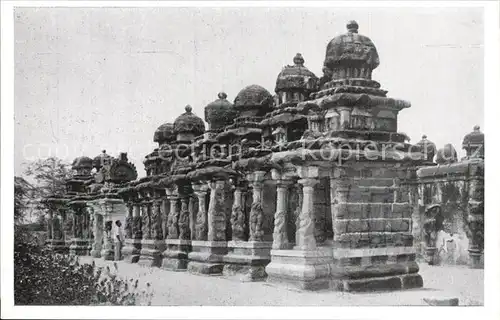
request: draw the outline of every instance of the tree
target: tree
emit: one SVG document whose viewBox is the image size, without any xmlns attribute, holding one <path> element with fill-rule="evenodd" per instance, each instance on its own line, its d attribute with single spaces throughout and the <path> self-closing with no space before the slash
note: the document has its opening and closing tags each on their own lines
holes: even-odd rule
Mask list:
<svg viewBox="0 0 500 320">
<path fill-rule="evenodd" d="M 23 178 L 15 176 L 14 179 L 14 219 L 15 223 L 23 223 L 26 213 L 29 208 L 29 202 L 33 199 L 33 195 L 35 191 L 34 187 Z"/>
<path fill-rule="evenodd" d="M 52 157 L 44 159 L 40 159 L 27 164 L 27 168 L 25 171 L 25 177 L 34 182 L 31 184 L 21 177 L 16 177 L 15 182 L 15 221 L 23 223 L 28 213 L 33 213 L 39 218 L 45 208 L 39 200 L 49 196 L 64 194 L 66 188 L 65 184 L 67 179 L 71 177 L 71 169 L 69 164 L 56 157 Z"/>
<path fill-rule="evenodd" d="M 25 174 L 36 182 L 35 185 L 39 197 L 62 194 L 65 192 L 65 186 L 66 180 L 70 178 L 71 174 L 71 168 L 69 164 L 56 157 L 51 157 L 44 159 L 40 159 L 28 164 Z"/>
</svg>

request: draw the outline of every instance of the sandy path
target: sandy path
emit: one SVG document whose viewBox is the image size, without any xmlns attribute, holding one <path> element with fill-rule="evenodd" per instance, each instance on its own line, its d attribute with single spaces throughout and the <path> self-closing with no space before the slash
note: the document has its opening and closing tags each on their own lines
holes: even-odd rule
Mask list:
<svg viewBox="0 0 500 320">
<path fill-rule="evenodd" d="M 366 306 L 425 305 L 421 298 L 428 297 L 458 297 L 460 305 L 473 305 L 484 304 L 484 270 L 475 270 L 464 267 L 432 267 L 424 264 L 420 265 L 420 273 L 424 280 L 424 289 L 390 292 L 368 293 L 345 293 L 328 291 L 316 292 L 302 292 L 268 284 L 264 282 L 242 283 L 216 276 L 207 276 L 193 275 L 186 272 L 176 272 L 130 264 L 121 261 L 117 263 L 119 276 L 129 278 L 139 278 L 141 284 L 151 283 L 154 294 L 151 305 L 216 306 L 343 306 L 349 305 Z M 102 266 L 108 265 L 113 269 L 113 262 L 95 259 L 97 265 Z M 92 262 L 92 257 L 81 257 L 80 262 Z"/>
</svg>

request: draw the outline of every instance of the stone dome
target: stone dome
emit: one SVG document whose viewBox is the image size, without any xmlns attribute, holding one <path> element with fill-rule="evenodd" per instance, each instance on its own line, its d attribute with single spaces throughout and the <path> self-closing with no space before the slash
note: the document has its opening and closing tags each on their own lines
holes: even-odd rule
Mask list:
<svg viewBox="0 0 500 320">
<path fill-rule="evenodd" d="M 462 147 L 466 152 L 468 158 L 484 158 L 484 152 L 485 154 L 484 145 L 484 133 L 480 132 L 480 128 L 477 124 L 473 129 L 473 131 L 465 136 L 462 143 Z"/>
<path fill-rule="evenodd" d="M 209 124 L 210 130 L 218 130 L 223 128 L 228 125 L 231 125 L 237 114 L 234 108 L 232 103 L 227 100 L 227 94 L 221 91 L 218 95 L 218 99 L 208 104 L 205 108 L 205 121 Z"/>
<path fill-rule="evenodd" d="M 311 92 L 317 90 L 319 80 L 317 76 L 307 68 L 304 65 L 304 59 L 300 53 L 297 53 L 294 58 L 293 61 L 294 64 L 285 66 L 279 74 L 276 81 L 276 85 L 275 92 L 297 89 Z"/>
<path fill-rule="evenodd" d="M 234 106 L 237 110 L 254 109 L 260 109 L 262 114 L 264 114 L 271 109 L 274 101 L 273 96 L 266 89 L 259 85 L 250 85 L 244 88 L 239 92 L 234 101 Z"/>
<path fill-rule="evenodd" d="M 154 133 L 154 136 L 153 141 L 159 143 L 160 145 L 166 142 L 169 142 L 175 140 L 174 127 L 175 126 L 171 123 L 165 123 L 158 127 Z"/>
<path fill-rule="evenodd" d="M 466 135 L 465 134 L 462 145 L 464 149 L 470 145 L 475 146 L 483 145 L 484 143 L 484 135 L 485 134 L 480 131 L 480 126 L 477 125 L 473 127 L 473 132 L 470 133 Z"/>
<path fill-rule="evenodd" d="M 93 160 L 90 158 L 85 156 L 81 156 L 74 159 L 74 160 L 72 163 L 72 169 L 76 170 L 83 169 L 92 169 L 93 164 Z"/>
<path fill-rule="evenodd" d="M 93 167 L 97 169 L 98 170 L 105 164 L 109 163 L 113 158 L 114 157 L 112 157 L 106 153 L 106 150 L 102 150 L 102 153 L 94 158 L 93 161 Z"/>
<path fill-rule="evenodd" d="M 173 126 L 173 130 L 175 134 L 184 133 L 192 133 L 195 137 L 201 135 L 205 132 L 205 125 L 202 119 L 194 114 L 191 106 L 187 105 L 185 108 L 185 112 L 178 117 L 174 122 Z"/>
<path fill-rule="evenodd" d="M 416 145 L 421 148 L 422 152 L 424 152 L 425 159 L 428 161 L 432 161 L 436 153 L 437 149 L 435 144 L 431 141 L 427 139 L 427 135 L 424 134 L 422 137 L 422 141 L 421 139 Z"/>
<path fill-rule="evenodd" d="M 456 162 L 458 157 L 457 153 L 455 149 L 452 144 L 446 144 L 445 146 L 437 151 L 436 162 L 438 164 L 448 164 Z"/>
<path fill-rule="evenodd" d="M 378 67 L 380 63 L 377 50 L 371 39 L 358 33 L 358 25 L 356 21 L 350 21 L 347 25 L 347 33 L 337 36 L 330 41 L 327 46 L 324 66 L 332 72 L 332 79 L 353 78 L 360 78 L 371 79 L 372 70 Z"/>
</svg>

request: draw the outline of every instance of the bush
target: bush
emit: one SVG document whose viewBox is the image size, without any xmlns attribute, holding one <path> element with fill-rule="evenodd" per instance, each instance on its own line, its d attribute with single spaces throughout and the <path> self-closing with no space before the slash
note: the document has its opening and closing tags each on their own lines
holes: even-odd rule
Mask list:
<svg viewBox="0 0 500 320">
<path fill-rule="evenodd" d="M 110 268 L 97 268 L 95 264 L 80 264 L 77 258 L 54 253 L 47 248 L 35 244 L 29 235 L 18 230 L 16 234 L 14 256 L 14 282 L 14 299 L 16 305 L 136 305 L 140 303 L 150 304 L 152 293 L 145 290 L 139 291 L 138 286 L 138 280 L 124 280 L 111 273 Z M 146 287 L 150 289 L 149 282 Z M 114 267 L 117 271 L 117 263 Z"/>
</svg>

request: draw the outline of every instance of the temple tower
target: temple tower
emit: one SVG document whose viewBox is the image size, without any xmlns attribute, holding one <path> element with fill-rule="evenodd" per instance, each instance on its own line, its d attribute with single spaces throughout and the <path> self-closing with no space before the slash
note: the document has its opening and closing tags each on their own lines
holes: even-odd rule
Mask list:
<svg viewBox="0 0 500 320">
<path fill-rule="evenodd" d="M 417 164 L 425 161 L 422 148 L 405 143 L 409 139 L 405 134 L 397 132 L 397 116 L 400 111 L 411 106 L 409 102 L 387 97 L 387 91 L 380 88 L 380 84 L 372 79 L 372 73 L 380 64 L 376 47 L 369 38 L 358 33 L 358 24 L 354 21 L 347 23 L 347 32 L 332 39 L 327 46 L 322 77 L 319 84 L 319 91 L 310 94 L 310 99 L 297 104 L 295 113 L 307 117 L 307 129 L 299 139 L 285 142 L 270 160 L 276 165 L 275 178 L 277 183 L 290 179 L 297 181 L 300 186 L 301 199 L 298 205 L 295 244 L 292 249 L 277 245 L 271 252 L 271 262 L 266 268 L 268 281 L 282 283 L 310 290 L 329 288 L 344 291 L 355 291 L 385 289 L 400 289 L 421 287 L 423 283 L 415 257 L 409 199 L 402 182 L 414 176 Z M 323 213 L 325 206 L 331 216 L 326 219 Z M 286 201 L 282 194 L 278 202 Z M 322 196 L 323 189 L 329 196 Z"/>
</svg>

